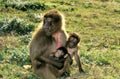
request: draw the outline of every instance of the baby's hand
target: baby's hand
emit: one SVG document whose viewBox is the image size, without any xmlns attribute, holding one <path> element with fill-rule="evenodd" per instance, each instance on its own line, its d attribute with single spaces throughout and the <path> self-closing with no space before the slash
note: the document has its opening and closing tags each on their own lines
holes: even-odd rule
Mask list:
<svg viewBox="0 0 120 79">
<path fill-rule="evenodd" d="M 64 58 L 67 58 L 68 56 L 68 54 L 66 54 L 65 53 Z"/>
</svg>

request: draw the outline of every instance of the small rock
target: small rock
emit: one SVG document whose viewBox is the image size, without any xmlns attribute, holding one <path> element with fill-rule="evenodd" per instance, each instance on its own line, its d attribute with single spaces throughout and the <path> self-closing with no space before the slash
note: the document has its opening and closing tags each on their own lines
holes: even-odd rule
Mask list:
<svg viewBox="0 0 120 79">
<path fill-rule="evenodd" d="M 27 70 L 30 69 L 31 69 L 31 65 L 24 65 L 23 68 Z"/>
</svg>

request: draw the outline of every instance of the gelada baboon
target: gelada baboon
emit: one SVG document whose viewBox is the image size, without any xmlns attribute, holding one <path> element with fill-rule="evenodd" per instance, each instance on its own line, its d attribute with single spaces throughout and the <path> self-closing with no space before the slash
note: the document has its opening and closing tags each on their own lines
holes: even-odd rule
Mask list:
<svg viewBox="0 0 120 79">
<path fill-rule="evenodd" d="M 82 68 L 82 67 L 79 55 L 78 54 L 79 46 L 78 45 L 80 41 L 80 36 L 79 35 L 75 33 L 71 33 L 69 37 L 67 42 L 66 43 L 66 47 L 68 51 L 68 52 L 71 56 L 72 58 L 74 56 L 79 69 L 79 72 L 84 72 Z"/>
<path fill-rule="evenodd" d="M 62 69 L 64 65 L 64 63 L 69 53 L 68 52 L 66 48 L 65 47 L 61 47 L 59 48 L 54 52 L 56 53 L 51 54 L 49 57 L 50 59 L 59 63 L 61 63 L 61 65 L 57 66 L 53 64 L 52 65 L 58 69 Z M 51 64 L 51 63 L 50 62 L 50 64 Z"/>
<path fill-rule="evenodd" d="M 45 61 L 50 62 L 56 65 L 60 65 L 56 63 L 58 62 L 52 62 L 52 60 L 47 59 L 49 55 L 53 52 L 55 52 L 56 49 L 62 46 L 65 46 L 67 36 L 66 38 L 66 32 L 64 28 L 64 18 L 62 14 L 58 11 L 54 10 L 52 10 L 48 11 L 48 12 L 44 14 L 42 27 L 37 29 L 33 35 L 31 41 L 29 45 L 30 49 L 30 56 L 32 64 L 32 66 L 34 70 L 37 75 L 44 78 L 45 79 L 56 79 L 57 76 L 60 76 L 61 73 L 62 75 L 62 71 L 61 70 L 59 75 L 59 71 L 60 70 L 57 70 L 54 66 L 47 63 L 45 63 L 47 62 Z"/>
</svg>

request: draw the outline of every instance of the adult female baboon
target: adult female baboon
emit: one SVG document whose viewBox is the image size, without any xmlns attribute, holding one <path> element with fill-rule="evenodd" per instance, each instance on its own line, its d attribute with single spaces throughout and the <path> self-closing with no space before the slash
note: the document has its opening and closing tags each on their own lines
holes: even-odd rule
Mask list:
<svg viewBox="0 0 120 79">
<path fill-rule="evenodd" d="M 45 14 L 43 18 L 43 22 L 42 27 L 37 29 L 34 34 L 31 41 L 29 46 L 30 48 L 30 56 L 32 64 L 33 69 L 34 69 L 36 74 L 39 76 L 43 77 L 45 79 L 56 79 L 57 76 L 63 73 L 59 73 L 59 70 L 56 69 L 56 68 L 49 64 L 45 62 L 45 60 L 49 60 L 46 62 L 51 62 L 54 64 L 58 65 L 57 62 L 53 62 L 51 60 L 47 59 L 50 54 L 51 53 L 53 52 L 58 48 L 62 46 L 65 46 L 67 36 L 66 38 L 66 32 L 64 28 L 64 19 L 63 15 L 59 12 L 55 10 L 51 10 L 46 13 Z"/>
</svg>

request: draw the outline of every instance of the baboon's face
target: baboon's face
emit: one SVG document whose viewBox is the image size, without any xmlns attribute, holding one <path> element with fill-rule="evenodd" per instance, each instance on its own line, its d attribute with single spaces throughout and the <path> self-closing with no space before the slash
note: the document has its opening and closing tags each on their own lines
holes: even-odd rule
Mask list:
<svg viewBox="0 0 120 79">
<path fill-rule="evenodd" d="M 58 13 L 54 12 L 50 13 L 46 13 L 44 16 L 43 23 L 43 29 L 47 35 L 51 35 L 55 32 L 61 29 L 62 23 L 62 21 L 60 20 L 62 20 L 60 15 Z"/>
</svg>

